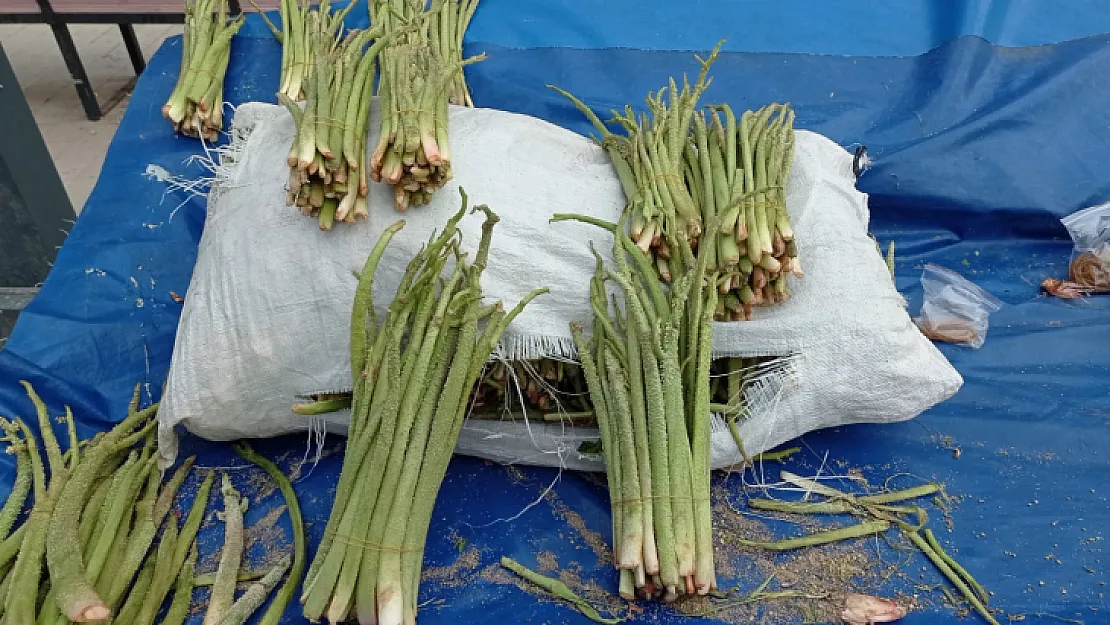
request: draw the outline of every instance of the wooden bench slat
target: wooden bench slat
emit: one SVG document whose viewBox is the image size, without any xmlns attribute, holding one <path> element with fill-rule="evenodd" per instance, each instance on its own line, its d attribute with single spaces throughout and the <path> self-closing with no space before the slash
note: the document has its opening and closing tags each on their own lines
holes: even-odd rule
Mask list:
<svg viewBox="0 0 1110 625">
<path fill-rule="evenodd" d="M 51 0 L 51 5 L 55 12 L 73 15 L 84 14 L 183 14 L 183 0 Z M 36 14 L 41 12 L 37 0 L 0 0 L 0 14 Z M 277 10 L 280 6 L 280 0 L 255 0 L 259 6 L 267 10 Z M 249 0 L 240 0 L 243 11 L 250 12 L 254 10 Z"/>
<path fill-rule="evenodd" d="M 36 14 L 40 12 L 39 6 L 35 0 L 3 0 L 0 4 L 0 13 L 9 14 Z"/>
</svg>

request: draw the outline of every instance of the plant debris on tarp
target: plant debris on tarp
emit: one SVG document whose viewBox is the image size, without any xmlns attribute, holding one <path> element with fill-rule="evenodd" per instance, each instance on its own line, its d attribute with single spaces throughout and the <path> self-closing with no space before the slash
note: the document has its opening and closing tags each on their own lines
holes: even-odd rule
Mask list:
<svg viewBox="0 0 1110 625">
<path fill-rule="evenodd" d="M 720 597 L 698 596 L 683 597 L 672 606 L 678 613 L 689 616 L 708 616 L 729 623 L 759 623 L 768 625 L 793 622 L 839 622 L 846 598 L 851 593 L 882 594 L 879 590 L 898 569 L 901 563 L 881 561 L 876 538 L 856 539 L 782 553 L 777 553 L 748 546 L 740 541 L 773 540 L 774 536 L 767 523 L 753 516 L 740 514 L 727 500 L 728 488 L 718 482 L 714 489 L 714 542 L 717 556 Z M 839 518 L 759 512 L 768 519 L 788 519 L 807 533 L 838 527 L 846 522 Z M 912 603 L 903 597 L 898 603 Z"/>
</svg>

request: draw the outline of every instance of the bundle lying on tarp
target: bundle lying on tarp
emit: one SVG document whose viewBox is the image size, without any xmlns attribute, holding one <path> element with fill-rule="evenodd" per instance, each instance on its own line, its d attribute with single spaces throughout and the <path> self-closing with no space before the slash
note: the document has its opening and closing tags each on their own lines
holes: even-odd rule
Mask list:
<svg viewBox="0 0 1110 625">
<path fill-rule="evenodd" d="M 347 418 L 312 419 L 290 412 L 299 395 L 351 390 L 347 321 L 359 271 L 373 242 L 395 218 L 388 185 L 371 184 L 369 220 L 328 234 L 304 226 L 303 218 L 282 209 L 288 171 L 283 156 L 295 130 L 293 121 L 282 107 L 250 103 L 239 108 L 233 126 L 235 162 L 221 165 L 182 316 L 160 421 L 164 454 L 173 458 L 174 425 L 181 424 L 199 436 L 219 440 L 277 435 L 321 426 L 340 433 L 347 429 Z M 958 374 L 912 324 L 867 231 L 866 197 L 855 189 L 851 155 L 824 137 L 798 130 L 786 198 L 807 276 L 792 286 L 793 297 L 752 321 L 714 324 L 712 357 L 779 357 L 744 393 L 749 414 L 737 425 L 750 456 L 814 429 L 856 422 L 886 422 L 907 419 L 954 394 L 962 382 Z M 384 254 L 374 301 L 387 302 L 411 258 L 456 207 L 456 185 L 463 185 L 474 200 L 500 207 L 499 240 L 483 278 L 483 291 L 491 298 L 518 302 L 533 284 L 551 286 L 551 294 L 531 305 L 506 330 L 494 357 L 513 361 L 540 358 L 577 359 L 569 322 L 582 320 L 591 335 L 589 295 L 595 260 L 587 244 L 593 239 L 605 262 L 612 262 L 606 233 L 582 223 L 548 223 L 553 214 L 577 212 L 616 222 L 626 201 L 604 150 L 581 136 L 529 117 L 492 110 L 452 107 L 449 112 L 458 158 L 454 181 L 423 210 L 406 215 L 407 225 Z M 601 470 L 601 458 L 576 452 L 581 442 L 599 439 L 597 428 L 541 422 L 471 420 L 461 429 L 457 452 L 497 460 Z M 711 466 L 729 466 L 742 458 L 724 420 L 711 419 Z M 459 222 L 463 251 L 474 252 L 482 221 L 470 215 Z M 498 176 L 488 175 L 489 162 L 502 163 Z"/>
<path fill-rule="evenodd" d="M 314 559 L 302 597 L 305 618 L 317 623 L 326 613 L 329 623 L 344 622 L 357 613 L 359 622 L 392 625 L 415 622 L 423 550 L 435 501 L 468 408 L 469 393 L 506 326 L 545 288 L 531 293 L 507 313 L 500 302 L 483 306 L 482 274 L 487 266 L 497 216 L 486 206 L 476 208 L 485 215 L 478 251 L 472 261 L 460 254 L 457 225 L 467 210 L 465 195 L 462 207 L 410 262 L 384 317 L 378 316 L 371 298 L 376 269 L 389 242 L 405 225 L 399 221 L 387 228 L 371 252 L 359 280 L 352 311 L 350 361 L 355 383 L 351 423 L 340 480 L 324 540 Z"/>
</svg>

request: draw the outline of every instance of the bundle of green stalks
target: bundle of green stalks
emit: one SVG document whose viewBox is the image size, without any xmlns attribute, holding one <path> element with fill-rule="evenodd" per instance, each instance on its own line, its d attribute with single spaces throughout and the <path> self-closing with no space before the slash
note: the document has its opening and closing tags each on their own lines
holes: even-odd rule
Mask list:
<svg viewBox="0 0 1110 625">
<path fill-rule="evenodd" d="M 299 206 L 306 216 L 316 216 L 321 230 L 329 230 L 335 222 L 353 222 L 359 217 L 366 218 L 368 214 L 367 198 L 369 187 L 365 147 L 377 56 L 388 40 L 379 28 L 340 34 L 341 21 L 309 40 L 315 70 L 302 80 L 308 95 L 304 111 L 287 95 L 279 92 L 278 97 L 293 117 L 297 130 L 287 159 L 290 169 L 287 204 Z"/>
<path fill-rule="evenodd" d="M 448 99 L 461 97 L 469 104 L 465 85 L 460 76 L 465 65 L 485 59 L 483 54 L 463 60 L 460 41 L 477 2 L 463 4 L 454 0 L 437 1 L 429 12 L 425 10 L 424 0 L 385 0 L 374 3 L 373 15 L 380 16 L 377 24 L 394 37 L 380 55 L 381 74 L 377 91 L 381 104 L 380 139 L 370 158 L 370 178 L 394 186 L 394 207 L 399 211 L 428 203 L 433 193 L 451 179 L 452 175 L 448 130 Z"/>
<path fill-rule="evenodd" d="M 282 0 L 279 9 L 281 24 L 280 29 L 269 19 L 264 11 L 252 0 L 254 6 L 274 35 L 282 45 L 282 57 L 279 93 L 292 101 L 306 101 L 308 94 L 306 81 L 312 77 L 316 68 L 315 60 L 320 40 L 332 41 L 342 29 L 344 20 L 357 2 L 351 2 L 343 9 L 333 12 L 329 0 L 324 0 L 314 9 L 308 0 Z"/>
<path fill-rule="evenodd" d="M 478 0 L 432 0 L 429 15 L 429 42 L 435 54 L 449 64 L 463 64 L 462 40 L 477 7 Z M 446 90 L 449 101 L 453 105 L 473 107 L 473 103 L 463 72 L 459 71 L 452 76 Z"/>
<path fill-rule="evenodd" d="M 718 294 L 718 272 L 709 270 L 705 253 L 696 258 L 684 237 L 670 239 L 680 261 L 673 264 L 677 271 L 668 293 L 660 282 L 652 263 L 621 226 L 574 215 L 556 215 L 554 220 L 576 219 L 604 227 L 614 234 L 614 267 L 605 267 L 599 255 L 591 289 L 593 333 L 588 341 L 577 323 L 572 328 L 601 435 L 612 508 L 615 563 L 620 572 L 620 594 L 627 598 L 662 593 L 665 602 L 684 594 L 705 594 L 716 587 L 710 513 L 710 373 L 713 315 Z M 624 309 L 609 299 L 605 288 L 609 280 L 623 292 Z"/>
<path fill-rule="evenodd" d="M 528 295 L 507 315 L 500 302 L 483 306 L 480 280 L 488 257 L 496 216 L 485 206 L 478 207 L 486 216 L 476 257 L 470 263 L 460 251 L 457 226 L 467 208 L 464 194 L 462 209 L 449 219 L 441 235 L 432 234 L 424 248 L 411 260 L 384 318 L 379 318 L 371 299 L 372 281 L 378 264 L 392 236 L 403 227 L 403 221 L 388 227 L 369 255 L 356 290 L 351 323 L 351 366 L 355 387 L 346 450 L 333 506 L 320 546 L 308 572 L 301 599 L 305 617 L 314 622 L 326 617 L 333 624 L 355 617 L 363 624 L 396 625 L 415 622 L 420 572 L 433 506 L 464 420 L 470 393 L 505 328 L 541 290 Z"/>
<path fill-rule="evenodd" d="M 186 0 L 181 65 L 178 81 L 163 109 L 163 115 L 170 120 L 177 132 L 215 142 L 223 126 L 223 85 L 230 57 L 230 43 L 245 21 L 244 15 L 229 19 L 227 0 L 203 0 Z"/>
<path fill-rule="evenodd" d="M 189 457 L 164 484 L 156 463 L 155 420 L 157 405 L 139 409 L 139 388 L 135 392 L 126 418 L 110 431 L 79 441 L 72 411 L 65 409 L 70 443 L 64 453 L 53 432 L 46 407 L 29 383 L 23 383 L 37 413 L 42 450 L 31 429 L 20 419 L 0 420 L 9 451 L 17 457 L 17 473 L 14 486 L 0 513 L 0 609 L 4 622 L 49 625 L 109 621 L 130 625 L 153 625 L 168 595 L 174 596 L 161 624 L 181 625 L 188 615 L 194 584 L 193 573 L 197 555 L 196 535 L 203 520 L 214 474 L 207 474 L 182 525 L 170 508 L 195 459 Z M 236 601 L 213 614 L 212 623 L 240 625 L 258 608 Z M 35 499 L 26 520 L 11 532 L 31 492 Z M 238 568 L 230 573 L 231 583 L 218 585 L 225 595 L 234 590 Z M 273 574 L 262 600 L 284 572 Z M 241 521 L 238 535 L 241 552 Z M 277 624 L 274 617 L 266 625 Z"/>
<path fill-rule="evenodd" d="M 714 318 L 720 322 L 751 319 L 754 305 L 779 303 L 789 297 L 786 274 L 803 275 L 785 202 L 785 187 L 794 155 L 793 113 L 788 105 L 773 104 L 756 111 L 746 111 L 738 118 L 727 104 L 698 111 L 698 101 L 711 82 L 707 72 L 719 54 L 720 43 L 706 60 L 698 59 L 702 69 L 693 87 L 684 78 L 681 90 L 673 78 L 668 87 L 647 95 L 647 112 L 638 114 L 628 105 L 623 112 L 613 111 L 612 123 L 619 125 L 624 134 L 613 133 L 585 104 L 564 90 L 551 87 L 566 97 L 592 122 L 614 166 L 626 195 L 630 235 L 642 252 L 649 255 L 659 279 L 670 284 L 681 262 L 670 242 L 679 236 L 706 258 L 708 268 L 722 275 Z M 714 220 L 719 224 L 715 229 L 705 225 Z"/>
</svg>

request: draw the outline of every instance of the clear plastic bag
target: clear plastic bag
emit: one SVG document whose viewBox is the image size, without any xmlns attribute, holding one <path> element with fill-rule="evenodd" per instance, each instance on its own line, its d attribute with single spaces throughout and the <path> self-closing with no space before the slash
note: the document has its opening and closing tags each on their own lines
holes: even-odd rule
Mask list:
<svg viewBox="0 0 1110 625">
<path fill-rule="evenodd" d="M 983 345 L 988 328 L 989 315 L 1001 308 L 1002 302 L 978 286 L 953 271 L 930 263 L 925 266 L 921 279 L 924 290 L 924 299 L 919 317 L 914 320 L 920 330 L 930 339 L 964 345 L 977 349 Z"/>
<path fill-rule="evenodd" d="M 1110 293 L 1110 203 L 1105 203 L 1078 211 L 1062 219 L 1062 223 L 1067 229 L 1074 243 L 1074 248 L 1069 270 L 1068 280 L 1089 293 Z"/>
</svg>

